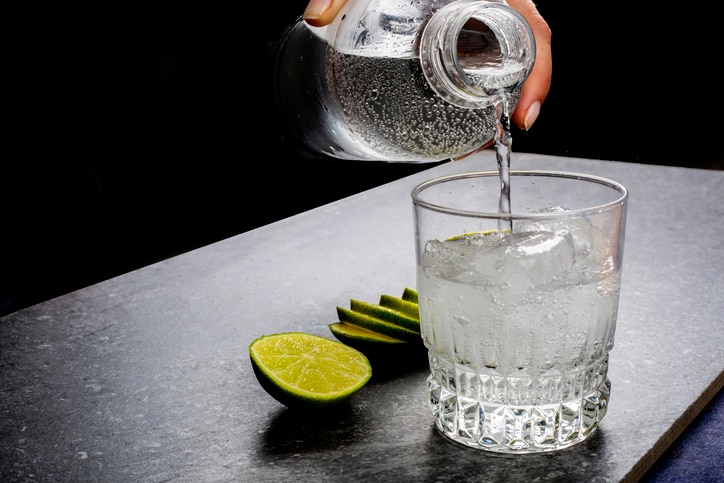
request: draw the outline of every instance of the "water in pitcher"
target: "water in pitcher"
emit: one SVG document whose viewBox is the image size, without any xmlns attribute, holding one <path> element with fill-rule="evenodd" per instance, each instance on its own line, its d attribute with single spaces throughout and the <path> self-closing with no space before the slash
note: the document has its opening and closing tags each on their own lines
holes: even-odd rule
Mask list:
<svg viewBox="0 0 724 483">
<path fill-rule="evenodd" d="M 348 2 L 344 7 L 349 9 L 324 28 L 310 27 L 300 18 L 278 43 L 274 71 L 275 99 L 286 125 L 291 132 L 290 140 L 296 139 L 315 152 L 342 159 L 422 163 L 460 157 L 473 152 L 493 139 L 495 126 L 493 95 L 505 90 L 507 102 L 514 105 L 534 62 L 535 46 L 532 32 L 523 17 L 503 2 L 436 0 L 413 2 L 398 0 L 371 0 L 367 2 Z"/>
<path fill-rule="evenodd" d="M 339 104 L 335 111 L 344 112 L 345 122 L 335 126 L 335 144 L 346 146 L 347 151 L 362 152 L 367 149 L 376 151 L 378 158 L 420 160 L 444 158 L 449 152 L 458 155 L 467 154 L 490 139 L 494 126 L 490 108 L 472 109 L 455 106 L 436 95 L 426 84 L 419 59 L 371 58 L 331 52 L 327 55 L 329 61 L 326 72 L 329 97 Z"/>
</svg>

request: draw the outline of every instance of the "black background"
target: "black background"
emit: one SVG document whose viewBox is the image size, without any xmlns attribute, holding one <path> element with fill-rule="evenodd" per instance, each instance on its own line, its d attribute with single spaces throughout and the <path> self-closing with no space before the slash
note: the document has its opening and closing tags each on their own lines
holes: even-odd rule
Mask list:
<svg viewBox="0 0 724 483">
<path fill-rule="evenodd" d="M 0 107 L 0 315 L 419 171 L 430 165 L 347 162 L 307 156 L 284 141 L 269 100 L 266 64 L 272 43 L 306 6 L 306 0 L 267 1 L 257 5 L 242 1 L 154 2 L 48 2 L 15 0 L 3 2 L 0 12 L 0 68 L 2 100 Z M 691 9 L 632 12 L 620 3 L 566 5 L 552 0 L 537 3 L 553 32 L 554 74 L 551 92 L 534 127 L 528 132 L 513 131 L 513 151 L 722 170 L 724 157 L 719 144 L 721 102 L 716 75 L 722 47 L 713 15 Z"/>
</svg>

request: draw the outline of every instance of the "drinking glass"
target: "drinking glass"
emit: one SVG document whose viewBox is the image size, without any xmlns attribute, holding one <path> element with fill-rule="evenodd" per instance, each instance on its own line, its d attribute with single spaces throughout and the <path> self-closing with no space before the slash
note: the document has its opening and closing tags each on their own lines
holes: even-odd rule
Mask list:
<svg viewBox="0 0 724 483">
<path fill-rule="evenodd" d="M 501 453 L 539 453 L 570 447 L 592 435 L 607 412 L 611 391 L 608 375 L 609 352 L 613 347 L 619 297 L 628 191 L 622 184 L 596 176 L 566 172 L 514 170 L 510 172 L 509 204 L 501 198 L 501 179 L 497 171 L 466 173 L 434 178 L 415 187 L 412 193 L 416 242 L 417 280 L 422 336 L 428 350 L 430 374 L 427 380 L 428 403 L 437 429 L 444 437 L 470 447 Z"/>
</svg>

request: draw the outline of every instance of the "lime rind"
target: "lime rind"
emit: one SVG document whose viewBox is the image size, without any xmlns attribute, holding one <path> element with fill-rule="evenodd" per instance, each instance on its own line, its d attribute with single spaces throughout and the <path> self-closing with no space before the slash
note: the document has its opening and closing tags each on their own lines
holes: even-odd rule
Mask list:
<svg viewBox="0 0 724 483">
<path fill-rule="evenodd" d="M 417 341 L 421 339 L 420 333 L 398 325 L 393 324 L 368 314 L 358 312 L 354 310 L 346 309 L 342 307 L 337 307 L 337 314 L 340 321 L 359 326 L 372 331 L 377 332 L 395 338 L 411 342 Z"/>
<path fill-rule="evenodd" d="M 397 311 L 418 321 L 417 325 L 419 331 L 419 308 L 418 304 L 405 300 L 401 298 L 385 294 L 381 294 L 379 302 L 379 305 L 386 308 Z"/>
<path fill-rule="evenodd" d="M 409 287 L 406 287 L 404 290 L 401 298 L 404 300 L 412 303 L 417 304 L 419 303 L 418 291 Z"/>
<path fill-rule="evenodd" d="M 414 318 L 399 311 L 378 305 L 352 299 L 350 305 L 351 310 L 358 313 L 368 315 L 389 323 L 409 330 L 420 334 L 420 323 L 419 318 Z"/>
<path fill-rule="evenodd" d="M 404 357 L 409 348 L 414 346 L 409 342 L 398 339 L 351 324 L 344 322 L 335 322 L 328 325 L 330 330 L 335 337 L 341 342 L 360 351 L 366 355 L 375 369 L 375 373 L 380 367 L 380 361 L 387 362 L 391 355 Z"/>
<path fill-rule="evenodd" d="M 402 344 L 409 344 L 406 341 L 399 339 L 355 325 L 345 322 L 335 322 L 328 325 L 330 330 L 340 341 L 349 345 L 353 343 L 363 343 L 372 345 L 389 346 L 396 346 Z"/>
</svg>

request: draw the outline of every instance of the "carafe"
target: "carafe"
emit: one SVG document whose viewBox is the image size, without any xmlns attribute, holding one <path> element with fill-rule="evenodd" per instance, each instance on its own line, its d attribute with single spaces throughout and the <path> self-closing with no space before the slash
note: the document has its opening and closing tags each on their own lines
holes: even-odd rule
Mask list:
<svg viewBox="0 0 724 483">
<path fill-rule="evenodd" d="M 342 159 L 400 162 L 432 162 L 466 155 L 492 140 L 496 127 L 496 103 L 505 103 L 511 111 L 517 102 L 522 84 L 532 69 L 535 57 L 535 41 L 529 25 L 521 15 L 503 1 L 493 0 L 349 0 L 333 22 L 325 27 L 312 27 L 300 18 L 288 29 L 279 42 L 273 68 L 276 103 L 289 132 L 310 149 L 320 154 Z"/>
</svg>

